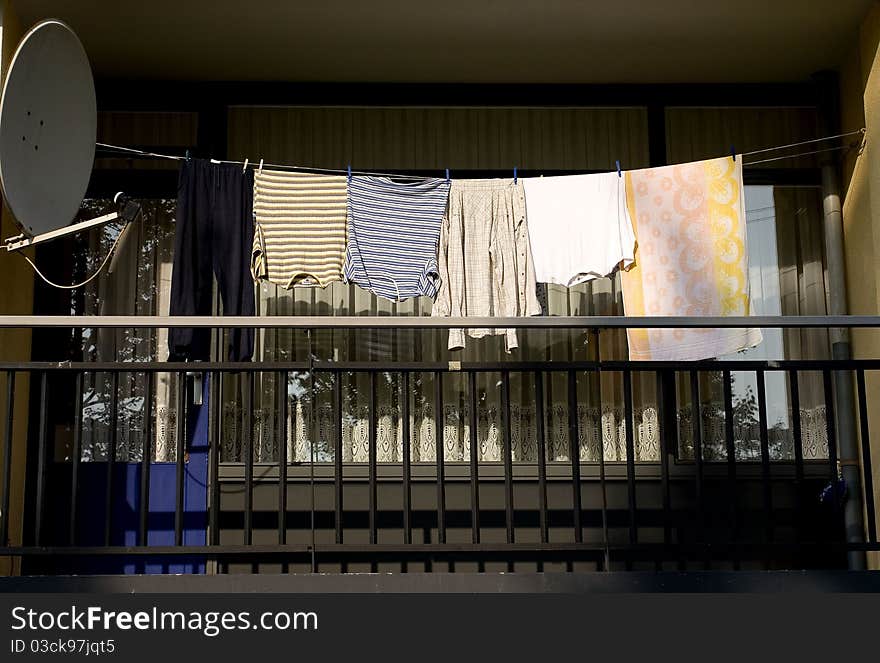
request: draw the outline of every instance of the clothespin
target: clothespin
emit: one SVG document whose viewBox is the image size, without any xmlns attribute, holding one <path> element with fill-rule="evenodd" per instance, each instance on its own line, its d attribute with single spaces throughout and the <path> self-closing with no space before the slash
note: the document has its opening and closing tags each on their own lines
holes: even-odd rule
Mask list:
<svg viewBox="0 0 880 663">
<path fill-rule="evenodd" d="M 446 170 L 445 168 L 446 180 L 447 184 L 451 183 L 450 182 L 450 172 L 448 168 Z"/>
<path fill-rule="evenodd" d="M 350 185 L 352 178 L 352 171 L 350 163 L 347 168 L 347 174 L 348 182 Z"/>
<path fill-rule="evenodd" d="M 248 163 L 249 165 L 249 160 L 246 156 L 246 159 L 245 159 L 242 172 L 244 173 L 247 171 Z"/>
<path fill-rule="evenodd" d="M 262 158 L 261 157 L 258 169 L 259 173 L 262 174 L 264 159 Z"/>
<path fill-rule="evenodd" d="M 518 180 L 517 173 L 517 167 L 514 167 L 513 170 L 513 174 L 514 184 L 517 184 Z"/>
<path fill-rule="evenodd" d="M 736 162 L 736 153 L 734 145 L 730 145 L 730 151 L 731 157 L 734 162 Z"/>
<path fill-rule="evenodd" d="M 189 149 L 187 149 L 186 152 L 185 157 L 187 161 L 190 161 L 191 159 L 191 153 Z"/>
<path fill-rule="evenodd" d="M 616 160 L 616 167 L 617 173 L 619 178 L 622 177 L 620 162 L 619 160 Z"/>
</svg>

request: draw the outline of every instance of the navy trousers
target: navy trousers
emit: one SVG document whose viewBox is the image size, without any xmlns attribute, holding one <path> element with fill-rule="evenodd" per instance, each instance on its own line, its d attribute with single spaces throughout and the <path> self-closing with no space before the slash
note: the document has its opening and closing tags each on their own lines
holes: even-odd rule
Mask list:
<svg viewBox="0 0 880 663">
<path fill-rule="evenodd" d="M 206 160 L 188 160 L 182 163 L 179 180 L 170 310 L 170 315 L 212 315 L 213 278 L 216 277 L 224 315 L 251 316 L 255 314 L 254 287 L 250 272 L 250 257 L 254 233 L 253 212 L 253 171 L 242 172 L 241 166 L 212 163 Z M 168 331 L 169 361 L 210 360 L 211 329 L 207 328 L 175 328 Z M 254 343 L 254 329 L 232 329 L 227 332 L 229 361 L 248 361 L 252 358 Z"/>
</svg>

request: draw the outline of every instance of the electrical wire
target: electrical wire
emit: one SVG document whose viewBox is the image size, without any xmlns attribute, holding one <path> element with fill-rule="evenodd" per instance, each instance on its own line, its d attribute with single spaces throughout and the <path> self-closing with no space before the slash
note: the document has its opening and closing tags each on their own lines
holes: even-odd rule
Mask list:
<svg viewBox="0 0 880 663">
<path fill-rule="evenodd" d="M 866 138 L 866 129 L 862 128 L 855 131 L 755 150 L 743 153 L 739 156 L 746 157 L 839 139 L 860 134 L 863 138 L 860 144 L 864 145 Z M 186 156 L 164 154 L 105 143 L 95 143 L 98 148 L 144 157 L 181 161 L 187 160 Z M 854 149 L 857 145 L 846 145 L 773 157 L 749 162 L 744 161 L 743 166 L 748 166 L 842 150 Z M 262 167 L 277 169 L 320 173 L 349 174 L 347 169 L 325 168 L 287 164 L 263 163 Z M 437 178 L 431 176 L 371 171 L 351 170 L 351 174 L 423 181 Z M 251 161 L 221 160 L 211 160 L 215 163 L 242 166 L 250 166 L 257 169 L 260 165 Z"/>
<path fill-rule="evenodd" d="M 36 274 L 46 283 L 50 286 L 55 288 L 69 290 L 77 289 L 86 285 L 98 277 L 107 265 L 130 224 L 126 224 L 117 236 L 110 249 L 99 267 L 89 278 L 79 283 L 72 285 L 64 285 L 55 283 L 46 277 L 40 270 L 32 259 L 23 253 L 18 252 L 30 265 Z"/>
</svg>

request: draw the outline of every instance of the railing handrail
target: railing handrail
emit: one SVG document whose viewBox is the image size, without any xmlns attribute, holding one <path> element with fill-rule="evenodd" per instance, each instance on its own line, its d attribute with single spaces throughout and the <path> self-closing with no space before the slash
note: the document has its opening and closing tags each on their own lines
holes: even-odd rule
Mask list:
<svg viewBox="0 0 880 663">
<path fill-rule="evenodd" d="M 590 329 L 666 328 L 880 328 L 880 316 L 872 315 L 805 316 L 741 316 L 733 317 L 711 316 L 551 316 L 514 317 L 358 316 L 80 316 L 0 315 L 0 328 L 230 328 L 353 329 L 395 328 L 406 329 L 494 328 L 546 329 L 551 328 Z"/>
<path fill-rule="evenodd" d="M 122 361 L 0 361 L 0 371 L 48 372 L 157 372 L 161 373 L 186 371 L 234 373 L 239 372 L 255 373 L 284 371 L 349 372 L 411 373 L 432 372 L 481 373 L 507 371 L 511 372 L 626 371 L 743 371 L 747 372 L 768 371 L 880 370 L 880 358 L 867 359 L 809 359 L 787 360 L 710 359 L 695 361 L 649 361 L 618 359 L 585 361 L 557 360 L 466 361 L 403 360 L 338 361 L 322 359 L 292 361 L 288 360 L 235 362 L 229 361 L 195 361 L 191 362 L 146 360 Z"/>
</svg>

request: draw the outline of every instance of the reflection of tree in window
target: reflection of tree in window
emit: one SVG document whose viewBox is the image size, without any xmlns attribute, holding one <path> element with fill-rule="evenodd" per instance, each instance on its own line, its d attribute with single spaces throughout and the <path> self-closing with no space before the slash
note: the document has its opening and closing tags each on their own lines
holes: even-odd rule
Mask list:
<svg viewBox="0 0 880 663">
<path fill-rule="evenodd" d="M 82 315 L 160 315 L 167 312 L 174 230 L 173 222 L 175 201 L 170 199 L 142 200 L 143 216 L 131 225 L 118 247 L 112 274 L 104 273 L 84 288 L 71 293 L 71 312 Z M 163 360 L 165 351 L 164 330 L 146 329 L 101 329 L 88 328 L 81 330 L 78 359 L 91 362 L 112 361 L 123 363 Z M 109 373 L 86 373 L 83 384 L 83 460 L 106 460 L 109 446 L 113 376 Z M 147 378 L 142 374 L 120 373 L 117 392 L 117 461 L 135 461 L 141 459 L 145 427 L 143 419 Z M 174 382 L 164 373 L 156 376 L 152 449 L 154 460 L 173 460 L 176 413 L 172 412 Z M 83 235 L 77 240 L 76 265 L 78 277 L 82 278 L 93 273 L 100 265 L 122 228 L 120 224 L 109 224 Z M 81 218 L 91 218 L 116 210 L 113 201 L 101 199 L 84 201 Z"/>
</svg>

